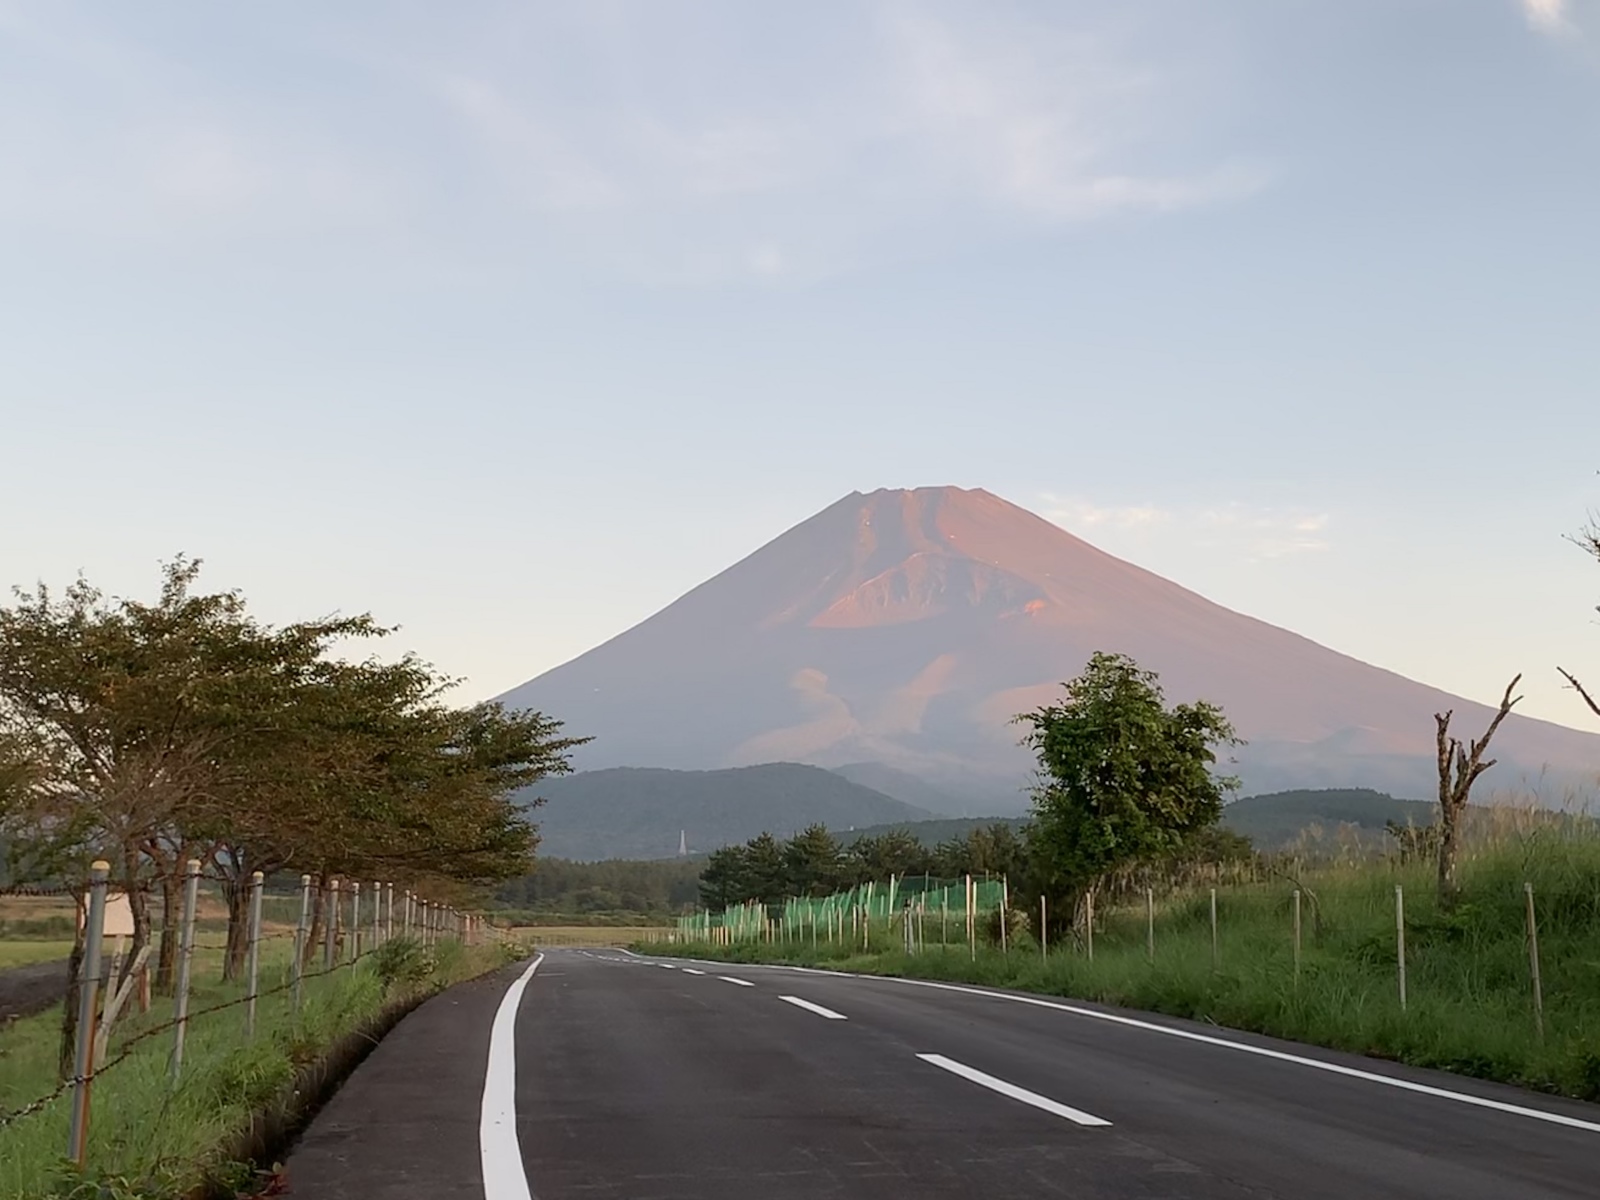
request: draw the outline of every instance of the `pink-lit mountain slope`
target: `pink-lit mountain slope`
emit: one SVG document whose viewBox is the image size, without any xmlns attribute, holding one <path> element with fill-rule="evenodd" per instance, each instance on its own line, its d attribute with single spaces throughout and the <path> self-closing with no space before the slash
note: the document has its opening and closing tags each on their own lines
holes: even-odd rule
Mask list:
<svg viewBox="0 0 1600 1200">
<path fill-rule="evenodd" d="M 1160 674 L 1169 701 L 1208 698 L 1222 704 L 1250 744 L 1238 756 L 1247 788 L 1364 785 L 1430 795 L 1434 711 L 1454 707 L 1461 729 L 1480 733 L 1489 710 L 1235 612 L 1099 550 L 1043 519 L 982 490 L 928 488 L 851 494 L 767 544 L 640 624 L 507 694 L 507 701 L 560 716 L 573 732 L 599 735 L 578 766 L 641 765 L 701 768 L 790 760 L 830 766 L 876 762 L 920 776 L 956 794 L 1019 805 L 1031 764 L 1008 718 L 1054 698 L 1094 650 L 1123 651 Z M 1547 767 L 1558 776 L 1592 778 L 1600 765 L 1600 737 L 1514 716 L 1495 743 L 1503 764 L 1484 783 L 1508 786 Z"/>
</svg>

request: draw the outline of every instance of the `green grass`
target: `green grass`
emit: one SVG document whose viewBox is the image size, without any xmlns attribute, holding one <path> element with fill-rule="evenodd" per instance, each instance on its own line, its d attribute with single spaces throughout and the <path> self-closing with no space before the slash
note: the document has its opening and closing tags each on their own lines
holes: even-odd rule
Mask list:
<svg viewBox="0 0 1600 1200">
<path fill-rule="evenodd" d="M 1101 914 L 1091 963 L 1081 948 L 1053 947 L 1047 958 L 1026 934 L 1005 954 L 985 943 L 973 958 L 966 944 L 938 946 L 938 916 L 923 922 L 929 945 L 923 954 L 905 954 L 901 927 L 874 926 L 870 938 L 886 951 L 864 954 L 856 947 L 810 945 L 809 932 L 791 943 L 685 947 L 686 953 L 744 961 L 777 961 L 999 986 L 1139 1008 L 1600 1101 L 1600 840 L 1534 836 L 1507 841 L 1462 864 L 1465 904 L 1447 918 L 1434 905 L 1431 868 L 1375 864 L 1324 869 L 1303 878 L 1320 899 L 1321 929 L 1317 930 L 1309 895 L 1303 899 L 1303 951 L 1298 983 L 1293 962 L 1291 883 L 1280 881 L 1219 888 L 1220 953 L 1213 970 L 1207 891 L 1158 897 L 1155 962 L 1147 959 L 1143 900 Z M 1536 1032 L 1525 927 L 1524 880 L 1535 885 L 1545 1009 L 1545 1034 Z M 1394 884 L 1405 885 L 1408 1006 L 1402 1011 L 1397 986 Z M 965 936 L 955 920 L 951 938 Z"/>
<path fill-rule="evenodd" d="M 0 1200 L 37 1200 L 80 1195 L 70 1189 L 90 1181 L 106 1188 L 80 1194 L 115 1199 L 181 1195 L 203 1182 L 232 1181 L 244 1168 L 228 1161 L 226 1152 L 255 1114 L 277 1101 L 297 1067 L 312 1062 L 340 1037 L 374 1018 L 388 1004 L 416 991 L 436 989 L 502 964 L 510 953 L 494 946 L 471 948 L 445 942 L 431 955 L 374 956 L 325 978 L 307 981 L 304 1007 L 296 1016 L 285 993 L 260 999 L 255 1040 L 245 1041 L 243 1005 L 191 1019 L 180 1085 L 172 1087 L 167 1071 L 173 1036 L 170 1031 L 146 1039 L 129 1058 L 107 1070 L 93 1085 L 87 1170 L 82 1176 L 63 1168 L 70 1107 L 65 1096 L 40 1112 L 0 1128 Z M 60 1007 L 15 1023 L 0 1035 L 0 1109 L 11 1111 L 55 1087 Z M 219 983 L 215 957 L 197 963 L 191 1013 L 243 994 L 238 985 Z M 171 999 L 158 997 L 150 1013 L 129 1022 L 112 1042 L 113 1058 L 124 1039 L 171 1016 Z M 264 955 L 263 990 L 287 979 L 288 952 L 280 942 Z"/>
<path fill-rule="evenodd" d="M 39 941 L 10 941 L 0 940 L 0 970 L 32 963 L 66 958 L 71 954 L 72 941 L 43 940 Z"/>
</svg>

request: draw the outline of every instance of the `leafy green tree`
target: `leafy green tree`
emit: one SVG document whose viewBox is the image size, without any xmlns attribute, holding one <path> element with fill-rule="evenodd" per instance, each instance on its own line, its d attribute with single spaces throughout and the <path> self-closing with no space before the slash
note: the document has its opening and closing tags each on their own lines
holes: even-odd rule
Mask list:
<svg viewBox="0 0 1600 1200">
<path fill-rule="evenodd" d="M 917 837 L 907 829 L 892 829 L 880 835 L 859 838 L 849 847 L 848 856 L 857 883 L 873 880 L 886 880 L 891 876 L 921 875 L 932 870 L 932 855 Z"/>
<path fill-rule="evenodd" d="M 841 879 L 843 850 L 839 841 L 823 824 L 814 823 L 785 843 L 783 851 L 788 895 L 822 897 L 838 889 Z"/>
<path fill-rule="evenodd" d="M 755 900 L 767 905 L 779 904 L 789 895 L 789 882 L 783 843 L 765 831 L 745 844 L 746 894 L 743 899 Z"/>
<path fill-rule="evenodd" d="M 699 886 L 699 902 L 710 910 L 721 910 L 745 900 L 749 894 L 748 848 L 741 845 L 729 845 L 711 852 L 700 875 Z"/>
<path fill-rule="evenodd" d="M 1055 898 L 1070 897 L 1076 907 L 1111 870 L 1169 853 L 1219 820 L 1226 792 L 1238 786 L 1235 778 L 1213 774 L 1217 748 L 1240 743 L 1218 706 L 1204 701 L 1167 707 L 1156 675 L 1122 654 L 1095 653 L 1080 676 L 1066 683 L 1064 700 L 1015 718 L 1031 727 L 1023 742 L 1037 753 L 1041 782 L 1035 791 L 1028 845 L 1038 882 Z"/>
</svg>

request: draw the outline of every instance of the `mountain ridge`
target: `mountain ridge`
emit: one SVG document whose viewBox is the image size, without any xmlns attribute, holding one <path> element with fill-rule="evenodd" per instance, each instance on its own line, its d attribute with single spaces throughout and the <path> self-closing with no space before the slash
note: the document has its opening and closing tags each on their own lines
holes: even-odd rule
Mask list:
<svg viewBox="0 0 1600 1200">
<path fill-rule="evenodd" d="M 1021 805 L 1031 765 L 1010 718 L 1050 701 L 1095 649 L 1126 652 L 1160 675 L 1170 701 L 1207 698 L 1221 704 L 1248 741 L 1237 764 L 1250 790 L 1357 785 L 1409 792 L 1428 785 L 1432 767 L 1433 712 L 1454 707 L 1461 728 L 1480 733 L 1492 710 L 1334 651 L 1300 635 L 1230 609 L 1103 551 L 1039 516 L 980 489 L 928 488 L 852 493 L 795 526 L 623 633 L 507 693 L 506 702 L 557 714 L 574 733 L 603 733 L 577 760 L 584 766 L 629 764 L 703 768 L 790 759 L 830 767 L 870 761 L 914 775 L 953 795 L 1006 791 Z M 1600 759 L 1600 736 L 1513 715 L 1497 738 L 1500 786 L 1546 768 L 1591 779 Z"/>
</svg>

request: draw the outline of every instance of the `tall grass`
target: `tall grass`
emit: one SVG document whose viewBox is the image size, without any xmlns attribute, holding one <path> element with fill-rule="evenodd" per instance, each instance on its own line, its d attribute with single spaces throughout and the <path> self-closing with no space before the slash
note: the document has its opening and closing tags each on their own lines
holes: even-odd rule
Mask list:
<svg viewBox="0 0 1600 1200">
<path fill-rule="evenodd" d="M 195 1017 L 189 1025 L 181 1080 L 174 1087 L 168 1074 L 171 1032 L 151 1037 L 95 1081 L 92 1094 L 88 1163 L 81 1174 L 63 1164 L 71 1105 L 65 1096 L 41 1111 L 0 1128 L 0 1200 L 43 1200 L 54 1197 L 128 1198 L 184 1195 L 199 1186 L 231 1184 L 248 1167 L 229 1161 L 227 1151 L 259 1113 L 280 1102 L 297 1068 L 313 1062 L 341 1037 L 375 1019 L 387 1004 L 483 972 L 506 961 L 510 952 L 498 946 L 466 948 L 449 941 L 426 953 L 415 943 L 396 941 L 379 953 L 325 977 L 307 980 L 302 1010 L 295 1014 L 285 992 L 259 1000 L 255 1037 L 246 1041 L 243 1005 Z M 11 1111 L 55 1087 L 60 1007 L 0 1031 L 0 1109 Z M 199 962 L 191 1004 L 192 1013 L 241 996 L 241 984 L 215 982 L 216 962 Z M 287 979 L 288 949 L 281 943 L 268 943 L 271 953 L 262 966 L 263 990 Z M 114 1059 L 121 1041 L 170 1016 L 170 1000 L 158 1001 L 150 1013 L 132 1022 L 110 1049 Z"/>
<path fill-rule="evenodd" d="M 1012 939 L 1007 954 L 986 939 L 972 955 L 959 922 L 952 922 L 952 945 L 939 946 L 937 920 L 922 922 L 928 941 L 921 953 L 907 954 L 900 922 L 870 931 L 875 954 L 823 941 L 812 951 L 809 932 L 787 943 L 691 947 L 696 955 L 835 966 L 843 969 L 996 985 L 1140 1008 L 1600 1101 L 1600 840 L 1582 826 L 1518 818 L 1525 827 L 1476 839 L 1461 865 L 1462 903 L 1449 915 L 1436 906 L 1433 864 L 1343 860 L 1316 866 L 1292 865 L 1280 876 L 1218 887 L 1219 956 L 1213 969 L 1209 888 L 1180 889 L 1157 897 L 1155 960 L 1147 958 L 1144 899 L 1097 914 L 1093 962 L 1081 946 L 1051 946 L 1046 956 L 1029 933 Z M 1536 1029 L 1525 918 L 1525 882 L 1534 889 L 1544 996 L 1544 1036 Z M 1395 884 L 1404 887 L 1408 1002 L 1402 1010 L 1397 979 Z M 1297 979 L 1292 941 L 1292 888 L 1302 886 L 1303 944 Z"/>
</svg>

